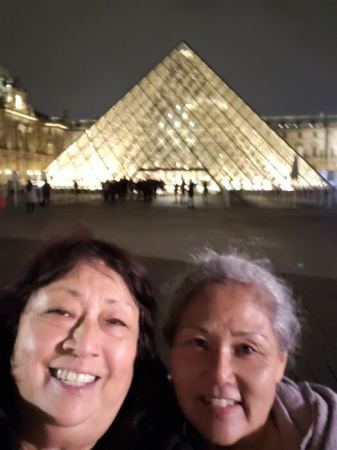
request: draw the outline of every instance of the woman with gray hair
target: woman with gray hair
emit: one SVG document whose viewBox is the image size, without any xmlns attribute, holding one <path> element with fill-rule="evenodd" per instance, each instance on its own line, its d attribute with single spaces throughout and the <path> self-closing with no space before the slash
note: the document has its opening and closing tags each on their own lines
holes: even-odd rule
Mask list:
<svg viewBox="0 0 337 450">
<path fill-rule="evenodd" d="M 337 395 L 331 390 L 322 386 L 305 382 L 298 384 L 283 376 L 288 362 L 293 360 L 299 342 L 300 330 L 300 320 L 296 304 L 291 291 L 283 281 L 277 278 L 261 263 L 236 254 L 220 254 L 207 250 L 196 259 L 194 270 L 188 274 L 175 294 L 165 329 L 165 334 L 170 347 L 170 367 L 172 382 L 178 403 L 187 421 L 186 434 L 193 448 L 206 449 L 234 448 L 239 450 L 248 449 L 337 449 Z"/>
</svg>

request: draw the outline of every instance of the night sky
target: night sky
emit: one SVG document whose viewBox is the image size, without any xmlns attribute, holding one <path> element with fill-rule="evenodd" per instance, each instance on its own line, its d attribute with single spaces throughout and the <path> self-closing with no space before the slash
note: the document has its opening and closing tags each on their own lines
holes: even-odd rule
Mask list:
<svg viewBox="0 0 337 450">
<path fill-rule="evenodd" d="M 28 91 L 30 101 L 35 109 L 51 115 L 60 115 L 66 107 L 73 119 L 100 117 L 182 40 L 188 44 L 244 99 L 261 115 L 310 114 L 337 114 L 337 0 L 57 0 L 0 0 L 0 65 L 6 66 Z"/>
</svg>

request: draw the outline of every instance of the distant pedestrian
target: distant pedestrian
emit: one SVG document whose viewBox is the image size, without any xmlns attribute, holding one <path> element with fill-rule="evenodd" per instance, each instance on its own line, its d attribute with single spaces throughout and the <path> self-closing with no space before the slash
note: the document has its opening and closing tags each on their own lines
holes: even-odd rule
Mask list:
<svg viewBox="0 0 337 450">
<path fill-rule="evenodd" d="M 78 184 L 76 180 L 74 180 L 74 192 L 77 196 L 79 193 L 79 189 Z"/>
<path fill-rule="evenodd" d="M 103 196 L 104 202 L 108 203 L 109 201 L 109 180 L 104 181 L 106 182 L 101 182 Z"/>
<path fill-rule="evenodd" d="M 31 214 L 34 212 L 35 206 L 38 202 L 38 200 L 37 187 L 30 181 L 29 179 L 26 185 L 26 210 L 27 214 Z"/>
<path fill-rule="evenodd" d="M 195 183 L 191 182 L 193 181 L 191 179 L 189 184 L 188 191 L 188 207 L 193 208 L 195 207 L 194 202 L 194 197 Z"/>
<path fill-rule="evenodd" d="M 182 179 L 182 182 L 180 188 L 181 192 L 180 203 L 185 203 L 186 189 L 186 185 L 184 179 Z"/>
<path fill-rule="evenodd" d="M 206 205 L 208 201 L 208 183 L 207 181 L 203 181 L 202 183 L 203 187 L 203 200 Z"/>
<path fill-rule="evenodd" d="M 44 206 L 48 206 L 50 205 L 51 187 L 47 180 L 45 180 L 45 182 L 43 186 L 42 187 L 42 205 Z"/>
<path fill-rule="evenodd" d="M 79 199 L 79 193 L 80 193 L 78 184 L 76 180 L 74 180 L 73 188 L 74 186 L 73 192 L 75 195 L 75 203 L 77 203 Z"/>
<path fill-rule="evenodd" d="M 175 183 L 174 188 L 175 203 L 178 203 L 178 197 L 179 187 L 178 183 Z"/>
</svg>

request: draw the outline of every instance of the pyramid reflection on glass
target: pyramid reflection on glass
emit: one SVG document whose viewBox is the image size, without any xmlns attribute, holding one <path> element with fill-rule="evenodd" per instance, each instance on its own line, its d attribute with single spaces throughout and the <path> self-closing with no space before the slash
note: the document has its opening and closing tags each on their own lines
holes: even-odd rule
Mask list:
<svg viewBox="0 0 337 450">
<path fill-rule="evenodd" d="M 326 186 L 325 180 L 300 156 L 284 141 L 199 58 L 185 43 L 181 44 L 174 50 L 90 128 L 86 131 L 55 160 L 47 167 L 47 174 L 54 186 L 63 187 L 72 187 L 75 179 L 80 187 L 100 188 L 103 181 L 122 178 L 143 179 L 150 178 L 163 179 L 170 188 L 184 178 L 187 182 L 191 179 L 199 184 L 207 180 L 210 190 L 263 190 L 280 189 L 284 190 L 322 188 Z M 296 177 L 294 177 L 294 166 L 296 166 Z"/>
</svg>

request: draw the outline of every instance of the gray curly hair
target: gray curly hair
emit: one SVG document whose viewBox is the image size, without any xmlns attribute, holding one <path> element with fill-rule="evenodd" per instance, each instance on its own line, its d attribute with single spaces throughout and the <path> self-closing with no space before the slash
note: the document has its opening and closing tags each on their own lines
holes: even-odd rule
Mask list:
<svg viewBox="0 0 337 450">
<path fill-rule="evenodd" d="M 249 257 L 233 253 L 219 254 L 212 250 L 206 249 L 193 258 L 194 270 L 187 275 L 174 293 L 164 331 L 167 342 L 170 346 L 173 341 L 180 316 L 189 301 L 197 289 L 208 282 L 217 281 L 227 283 L 238 283 L 255 286 L 261 295 L 260 301 L 269 315 L 272 327 L 276 336 L 280 351 L 288 352 L 290 362 L 294 363 L 293 359 L 299 346 L 301 327 L 300 313 L 291 290 L 284 281 L 276 277 L 267 266 L 268 261 L 253 260 Z"/>
</svg>

